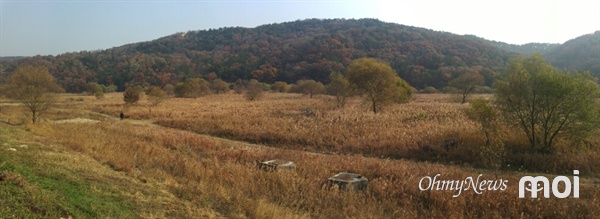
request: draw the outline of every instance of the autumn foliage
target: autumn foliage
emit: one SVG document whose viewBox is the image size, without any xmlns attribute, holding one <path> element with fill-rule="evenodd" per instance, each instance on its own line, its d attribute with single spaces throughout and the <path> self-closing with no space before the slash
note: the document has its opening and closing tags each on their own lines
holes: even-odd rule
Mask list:
<svg viewBox="0 0 600 219">
<path fill-rule="evenodd" d="M 392 68 L 385 62 L 369 58 L 363 58 L 353 61 L 347 70 L 347 76 L 348 80 L 353 86 L 357 88 L 357 91 L 365 97 L 366 101 L 370 103 L 373 112 L 376 113 L 385 105 L 392 103 L 405 103 L 409 101 L 413 92 L 412 87 L 405 81 L 396 75 Z"/>
<path fill-rule="evenodd" d="M 63 54 L 56 56 L 40 56 L 2 63 L 2 72 L 10 74 L 16 66 L 24 64 L 34 64 L 46 66 L 57 81 L 67 92 L 79 93 L 85 90 L 87 83 L 93 82 L 107 86 L 113 84 L 117 86 L 119 91 L 123 91 L 128 84 L 146 87 L 183 83 L 190 78 L 203 78 L 209 81 L 218 78 L 231 84 L 238 79 L 246 80 L 255 79 L 260 82 L 272 84 L 278 80 L 291 84 L 303 79 L 316 81 L 327 84 L 330 72 L 344 72 L 354 59 L 362 57 L 373 57 L 389 63 L 396 73 L 414 87 L 420 89 L 430 85 L 440 90 L 449 81 L 459 76 L 461 71 L 446 71 L 452 68 L 480 66 L 483 72 L 492 72 L 497 69 L 502 69 L 511 54 L 478 39 L 425 29 L 383 22 L 372 19 L 349 20 L 339 19 L 328 20 L 311 19 L 299 21 L 265 25 L 254 28 L 224 28 L 211 30 L 193 31 L 171 35 L 152 41 L 132 44 L 102 51 L 87 51 Z M 491 85 L 493 74 L 482 73 L 487 85 Z M 7 75 L 0 75 L 1 80 Z"/>
</svg>

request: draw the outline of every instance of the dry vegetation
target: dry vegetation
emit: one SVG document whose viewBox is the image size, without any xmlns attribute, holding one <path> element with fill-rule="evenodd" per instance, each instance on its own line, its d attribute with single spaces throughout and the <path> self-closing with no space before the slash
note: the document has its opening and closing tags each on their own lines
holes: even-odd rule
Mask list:
<svg viewBox="0 0 600 219">
<path fill-rule="evenodd" d="M 143 102 L 136 106 L 126 107 L 111 100 L 93 105 L 84 105 L 86 109 L 112 115 L 118 115 L 122 110 L 132 119 L 150 120 L 162 126 L 191 131 L 196 133 L 261 144 L 281 148 L 333 154 L 359 154 L 369 157 L 420 160 L 425 160 L 434 162 L 459 163 L 479 166 L 479 146 L 483 144 L 484 140 L 478 129 L 478 125 L 468 119 L 464 112 L 469 104 L 459 104 L 460 96 L 439 94 L 417 95 L 412 103 L 394 105 L 386 108 L 384 113 L 376 114 L 369 112 L 369 106 L 354 98 L 343 111 L 336 109 L 332 97 L 324 96 L 310 98 L 296 94 L 278 94 L 270 93 L 261 101 L 245 101 L 241 95 L 229 94 L 207 96 L 195 99 L 172 98 L 159 107 L 152 107 Z M 538 171 L 570 174 L 573 169 L 583 170 L 592 175 L 600 175 L 599 149 L 593 146 L 600 144 L 600 139 L 595 139 L 576 146 L 563 142 L 558 144 L 558 152 L 553 155 L 545 155 L 531 154 L 526 151 L 526 138 L 519 130 L 506 129 L 508 138 L 504 140 L 511 149 L 504 164 L 517 168 Z M 490 98 L 486 94 L 478 98 Z"/>
<path fill-rule="evenodd" d="M 523 139 L 515 131 L 507 141 L 515 148 L 505 162 L 512 165 L 499 172 L 477 168 L 477 146 L 482 141 L 476 126 L 465 117 L 463 111 L 467 106 L 451 101 L 451 97 L 440 95 L 417 96 L 410 104 L 389 106 L 382 114 L 370 114 L 368 107 L 355 100 L 344 111 L 339 111 L 324 97 L 310 98 L 292 94 L 268 94 L 259 101 L 245 101 L 243 95 L 225 94 L 208 96 L 195 99 L 169 99 L 155 108 L 143 101 L 137 105 L 125 107 L 121 94 L 109 94 L 103 99 L 65 95 L 62 104 L 51 112 L 46 121 L 35 125 L 27 124 L 18 106 L 3 106 L 0 112 L 3 122 L 20 125 L 36 136 L 35 141 L 62 149 L 64 153 L 87 157 L 134 180 L 137 184 L 124 184 L 122 194 L 132 194 L 140 189 L 126 187 L 139 184 L 162 192 L 137 192 L 134 211 L 142 217 L 207 218 L 408 218 L 424 217 L 447 218 L 472 217 L 527 217 L 596 217 L 600 212 L 600 189 L 597 177 L 599 164 L 597 142 L 576 152 L 563 143 L 558 154 L 535 157 L 527 155 L 518 156 L 519 146 Z M 515 169 L 540 170 L 554 174 L 570 176 L 574 168 L 581 171 L 581 198 L 517 199 L 518 178 L 533 173 L 511 170 L 516 165 Z M 465 190 L 460 197 L 452 198 L 452 191 L 420 191 L 418 187 L 420 178 L 438 173 L 445 179 L 459 180 L 483 174 L 484 179 L 508 179 L 508 189 L 504 191 L 491 191 L 478 195 Z M 369 189 L 364 192 L 341 192 L 323 185 L 324 180 L 340 171 L 361 173 L 369 179 Z M 265 172 L 256 168 L 256 161 L 280 158 L 294 161 L 299 167 L 293 172 Z M 457 144 L 447 149 L 444 144 L 448 140 L 456 140 Z M 116 118 L 122 110 L 129 118 L 122 121 Z M 86 162 L 78 169 L 99 168 Z"/>
<path fill-rule="evenodd" d="M 321 98 L 307 98 L 294 94 L 271 94 L 263 101 L 253 102 L 245 101 L 239 94 L 210 96 L 196 99 L 170 99 L 160 108 L 147 107 L 143 104 L 125 109 L 127 115 L 134 119 L 150 119 L 161 125 L 211 135 L 289 148 L 345 153 L 363 153 L 376 156 L 397 157 L 403 152 L 418 146 L 433 145 L 446 139 L 461 137 L 462 133 L 471 134 L 474 130 L 474 124 L 467 121 L 461 110 L 465 105 L 449 103 L 418 102 L 412 104 L 390 107 L 386 113 L 376 114 L 368 112 L 368 107 L 357 102 L 343 111 L 337 110 Z M 95 111 L 115 115 L 122 109 L 116 105 L 105 104 L 90 108 Z"/>
</svg>

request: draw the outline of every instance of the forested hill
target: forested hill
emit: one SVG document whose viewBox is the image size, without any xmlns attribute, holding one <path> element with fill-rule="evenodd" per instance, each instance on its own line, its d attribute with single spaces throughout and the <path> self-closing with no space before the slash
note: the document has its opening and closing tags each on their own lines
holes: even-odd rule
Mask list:
<svg viewBox="0 0 600 219">
<path fill-rule="evenodd" d="M 503 42 L 496 41 L 484 39 L 476 36 L 470 35 L 466 36 L 471 38 L 481 40 L 494 46 L 507 51 L 527 56 L 537 53 L 543 54 L 553 50 L 562 44 L 550 43 L 529 43 L 521 45 L 510 44 Z"/>
<path fill-rule="evenodd" d="M 21 59 L 26 57 L 18 56 L 7 56 L 5 57 L 0 57 L 0 61 L 6 60 L 7 61 L 16 60 Z"/>
<path fill-rule="evenodd" d="M 584 35 L 568 41 L 544 54 L 544 56 L 550 63 L 559 68 L 563 68 L 572 71 L 576 70 L 580 72 L 589 71 L 597 77 L 600 77 L 600 31 L 594 32 L 596 33 Z"/>
<path fill-rule="evenodd" d="M 416 88 L 422 88 L 426 86 L 443 87 L 450 80 L 465 72 L 477 71 L 485 77 L 488 85 L 492 83 L 493 75 L 504 68 L 508 59 L 515 54 L 499 48 L 487 42 L 471 37 L 384 22 L 373 19 L 347 20 L 340 19 L 311 19 L 298 21 L 265 25 L 254 28 L 233 27 L 178 33 L 152 41 L 132 44 L 101 51 L 69 53 L 56 56 L 40 56 L 2 62 L 0 80 L 5 80 L 7 75 L 19 64 L 39 64 L 47 66 L 58 81 L 68 92 L 81 92 L 89 81 L 107 85 L 116 84 L 122 91 L 126 85 L 154 85 L 163 86 L 170 83 L 178 83 L 188 78 L 203 77 L 214 71 L 220 78 L 230 82 L 240 79 L 257 79 L 263 82 L 283 81 L 292 83 L 300 79 L 313 79 L 326 82 L 331 71 L 343 72 L 353 59 L 364 57 L 375 57 L 389 62 L 399 75 Z"/>
</svg>

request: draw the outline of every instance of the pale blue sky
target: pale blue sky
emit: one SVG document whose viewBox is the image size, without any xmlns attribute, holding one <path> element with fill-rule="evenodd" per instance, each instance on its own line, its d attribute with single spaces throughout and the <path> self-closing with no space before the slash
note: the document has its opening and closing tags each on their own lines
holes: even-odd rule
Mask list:
<svg viewBox="0 0 600 219">
<path fill-rule="evenodd" d="M 179 32 L 232 26 L 253 27 L 265 24 L 312 18 L 376 18 L 384 21 L 461 34 L 472 34 L 489 39 L 517 44 L 532 42 L 562 43 L 578 36 L 600 30 L 600 0 L 570 0 L 566 1 L 550 0 L 504 0 L 500 1 L 490 0 L 443 1 L 431 0 L 411 1 L 407 0 L 389 1 L 374 1 L 358 0 L 352 1 L 316 0 L 286 0 L 272 1 L 262 0 L 212 1 L 200 0 L 152 1 L 130 0 L 0 0 L 0 56 L 56 55 L 61 53 L 86 50 L 106 49 L 132 43 L 151 40 Z"/>
</svg>

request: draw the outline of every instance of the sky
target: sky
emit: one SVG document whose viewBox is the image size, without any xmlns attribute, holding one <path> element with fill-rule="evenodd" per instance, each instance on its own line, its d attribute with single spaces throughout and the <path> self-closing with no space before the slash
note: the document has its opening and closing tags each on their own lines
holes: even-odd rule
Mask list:
<svg viewBox="0 0 600 219">
<path fill-rule="evenodd" d="M 0 56 L 17 56 L 56 55 L 68 52 L 102 50 L 137 42 L 148 41 L 179 32 L 225 27 L 255 27 L 260 25 L 315 18 L 343 18 L 348 19 L 375 18 L 383 21 L 449 32 L 462 35 L 469 34 L 493 40 L 516 44 L 523 44 L 532 42 L 555 43 L 563 43 L 571 39 L 600 30 L 600 0 L 594 0 L 467 0 L 463 1 L 441 0 L 386 0 L 277 0 L 176 0 L 172 1 L 158 0 L 0 0 Z"/>
</svg>

